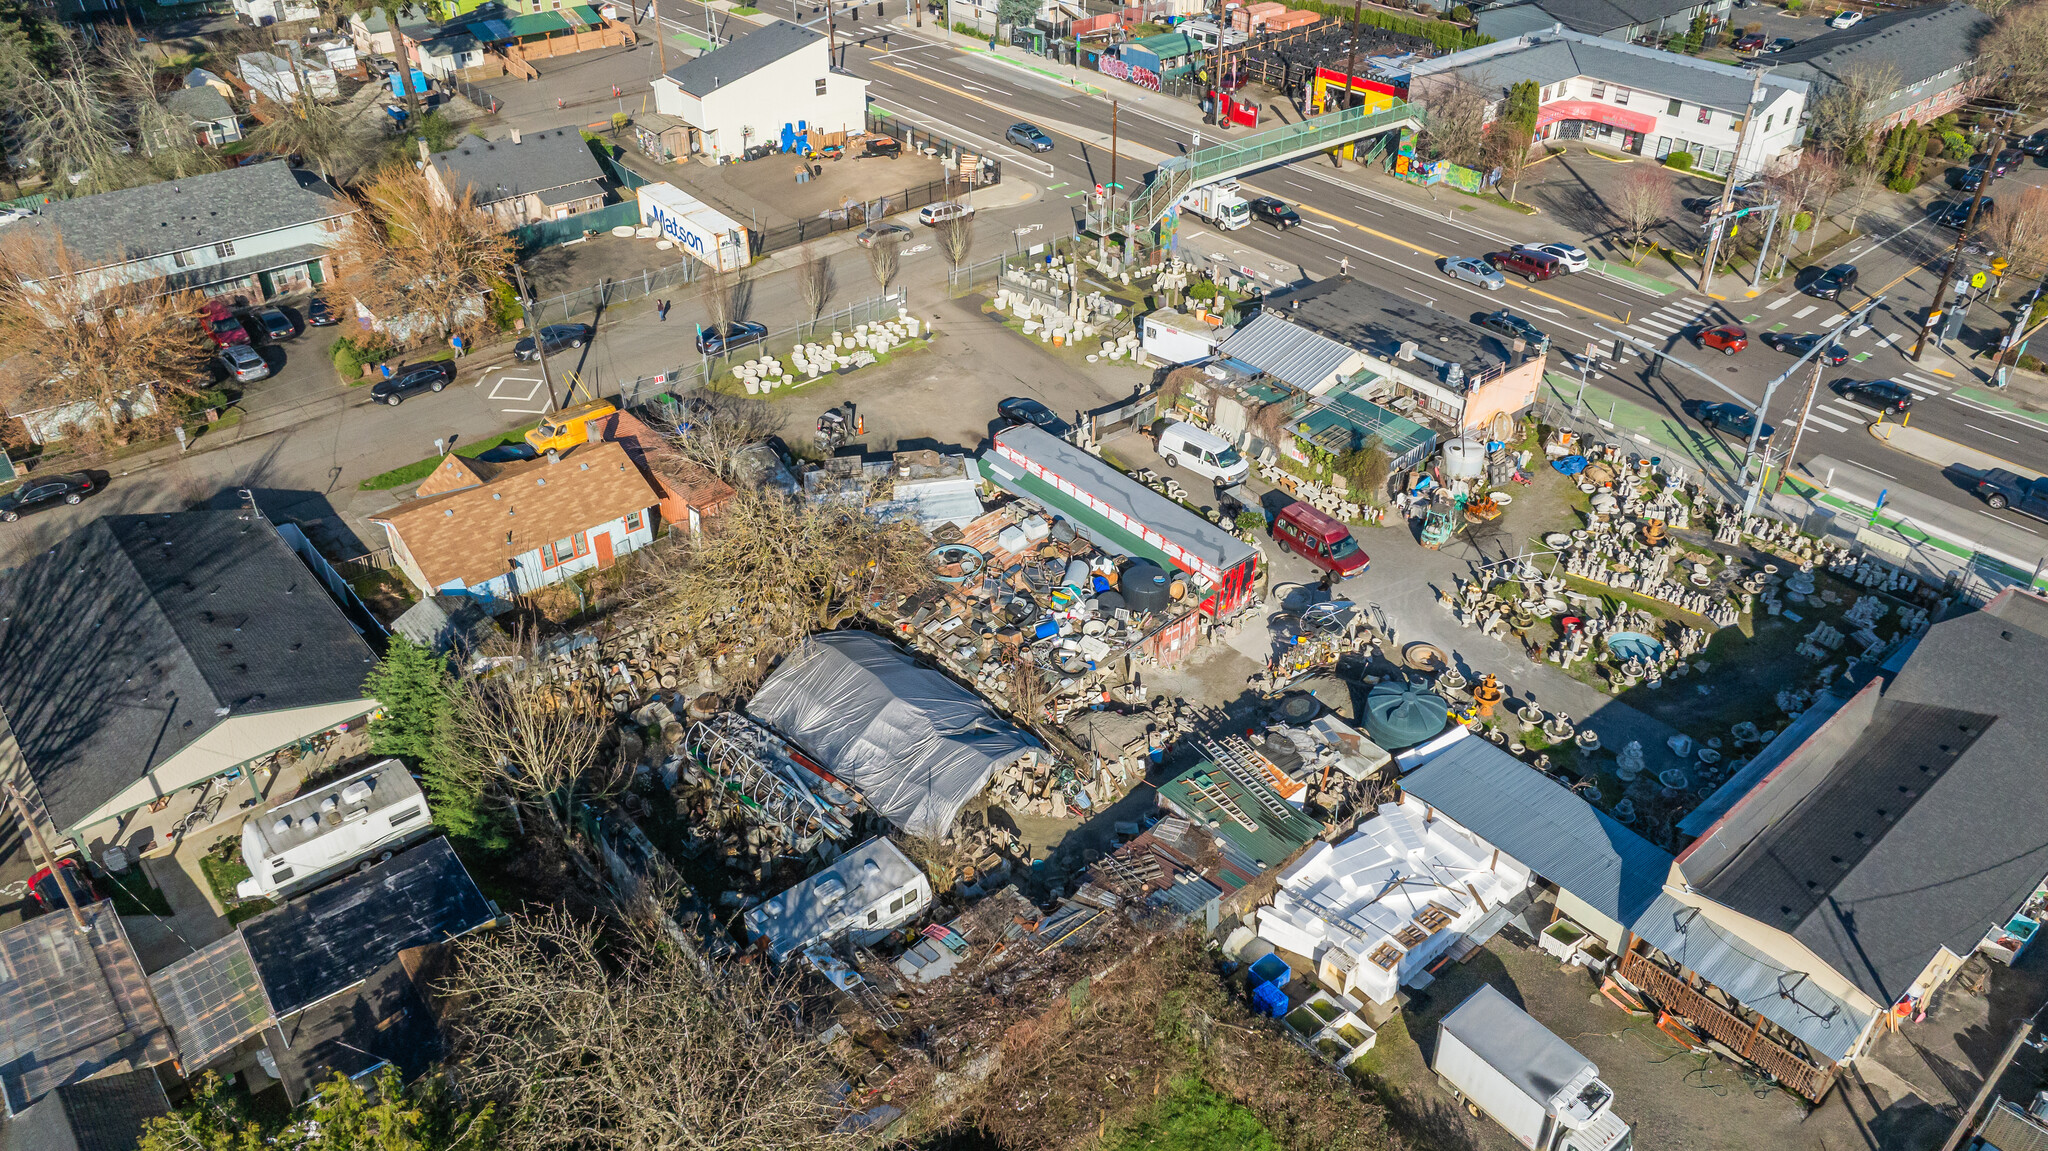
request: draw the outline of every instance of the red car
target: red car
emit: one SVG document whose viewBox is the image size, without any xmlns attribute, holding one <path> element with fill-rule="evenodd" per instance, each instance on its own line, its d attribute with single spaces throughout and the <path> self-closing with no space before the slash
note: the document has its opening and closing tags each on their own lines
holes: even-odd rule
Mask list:
<svg viewBox="0 0 2048 1151">
<path fill-rule="evenodd" d="M 218 299 L 206 300 L 200 309 L 201 319 L 209 335 L 218 346 L 245 345 L 251 343 L 248 331 L 226 303 Z"/>
<path fill-rule="evenodd" d="M 1704 349 L 1711 348 L 1720 350 L 1726 355 L 1732 356 L 1748 347 L 1749 337 L 1743 328 L 1732 325 L 1724 325 L 1703 330 L 1697 337 L 1697 345 Z"/>
<path fill-rule="evenodd" d="M 67 906 L 56 875 L 49 866 L 35 872 L 30 881 L 29 890 L 36 903 L 44 912 L 63 911 Z M 57 861 L 57 869 L 62 872 L 63 880 L 70 888 L 73 897 L 81 907 L 88 907 L 98 899 L 90 880 L 76 860 L 67 858 Z"/>
</svg>

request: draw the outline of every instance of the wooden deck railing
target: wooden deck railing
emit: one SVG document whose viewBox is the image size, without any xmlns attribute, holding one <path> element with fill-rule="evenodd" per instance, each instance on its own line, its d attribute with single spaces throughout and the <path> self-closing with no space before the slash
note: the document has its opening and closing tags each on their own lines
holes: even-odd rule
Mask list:
<svg viewBox="0 0 2048 1151">
<path fill-rule="evenodd" d="M 1667 1012 L 1687 1020 L 1800 1095 L 1817 1103 L 1827 1094 L 1835 1076 L 1834 1065 L 1819 1066 L 1761 1034 L 1761 1018 L 1747 1022 L 1708 998 L 1678 977 L 1634 951 L 1624 956 L 1620 975 L 1655 999 Z"/>
</svg>

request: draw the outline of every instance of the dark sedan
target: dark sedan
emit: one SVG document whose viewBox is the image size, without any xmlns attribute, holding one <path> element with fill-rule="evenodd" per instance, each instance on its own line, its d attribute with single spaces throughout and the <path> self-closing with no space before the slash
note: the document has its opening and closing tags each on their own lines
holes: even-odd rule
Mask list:
<svg viewBox="0 0 2048 1151">
<path fill-rule="evenodd" d="M 1541 355 L 1549 349 L 1550 339 L 1546 333 L 1529 321 L 1503 308 L 1487 315 L 1479 321 L 1479 325 L 1511 339 L 1522 339 L 1529 350 Z"/>
<path fill-rule="evenodd" d="M 1987 170 L 1980 166 L 1970 166 L 1955 178 L 1955 185 L 1958 190 L 1969 192 L 1975 192 L 1983 182 Z"/>
<path fill-rule="evenodd" d="M 1055 435 L 1063 435 L 1067 426 L 1050 408 L 1038 401 L 1025 397 L 1009 397 L 998 403 L 998 414 L 1013 426 L 1025 424 L 1035 425 Z"/>
<path fill-rule="evenodd" d="M 553 355 L 565 350 L 581 348 L 595 335 L 592 326 L 580 323 L 551 325 L 544 327 L 540 330 L 541 345 L 537 348 L 534 336 L 523 337 L 515 346 L 515 356 L 522 361 L 537 361 L 543 353 Z"/>
<path fill-rule="evenodd" d="M 1823 341 L 1828 341 L 1817 357 L 1830 366 L 1839 366 L 1850 358 L 1851 352 L 1834 341 L 1835 335 L 1831 333 L 1805 333 L 1796 335 L 1783 333 L 1765 333 L 1762 338 L 1767 346 L 1784 353 L 1802 357 Z"/>
<path fill-rule="evenodd" d="M 61 504 L 76 504 L 95 490 L 95 484 L 88 474 L 80 472 L 30 478 L 12 492 L 0 497 L 0 521 L 13 522 L 25 515 Z"/>
<path fill-rule="evenodd" d="M 2038 131 L 2026 137 L 2019 142 L 2018 147 L 2024 154 L 2038 157 L 2048 153 L 2048 131 Z"/>
<path fill-rule="evenodd" d="M 1972 200 L 1967 200 L 1940 203 L 1936 205 L 1931 217 L 1938 225 L 1960 230 L 1970 218 Z M 1988 222 L 1996 213 L 1996 201 L 1994 197 L 1986 196 L 1975 199 L 1978 205 L 1976 219 L 1979 224 Z"/>
<path fill-rule="evenodd" d="M 245 323 L 257 337 L 269 343 L 278 343 L 290 340 L 298 334 L 298 329 L 289 316 L 278 308 L 266 308 L 246 318 Z"/>
<path fill-rule="evenodd" d="M 339 317 L 322 297 L 315 297 L 308 304 L 305 312 L 308 324 L 312 326 L 331 326 L 339 323 Z"/>
<path fill-rule="evenodd" d="M 759 323 L 747 321 L 736 321 L 720 329 L 715 326 L 700 327 L 696 340 L 697 351 L 705 355 L 717 355 L 727 353 L 735 349 L 763 341 L 767 335 L 766 326 Z"/>
<path fill-rule="evenodd" d="M 1706 427 L 1737 437 L 1746 439 L 1751 433 L 1756 420 L 1755 412 L 1730 402 L 1699 403 L 1691 412 Z M 1762 427 L 1759 439 L 1768 439 L 1774 434 L 1775 428 L 1766 422 Z"/>
<path fill-rule="evenodd" d="M 1854 265 L 1845 263 L 1833 266 L 1802 289 L 1805 294 L 1822 299 L 1833 300 L 1856 285 L 1859 272 Z"/>
<path fill-rule="evenodd" d="M 452 362 L 438 361 L 406 366 L 394 371 L 391 377 L 374 384 L 371 393 L 374 401 L 396 406 L 406 397 L 424 391 L 440 393 L 453 379 L 457 371 Z"/>
<path fill-rule="evenodd" d="M 1274 197 L 1262 196 L 1250 200 L 1248 204 L 1252 218 L 1270 224 L 1278 230 L 1299 226 L 1302 222 L 1301 218 L 1293 207 Z"/>
<path fill-rule="evenodd" d="M 1911 410 L 1915 396 L 1910 389 L 1889 380 L 1835 380 L 1829 387 L 1841 398 L 1888 412 L 1902 413 Z"/>
</svg>

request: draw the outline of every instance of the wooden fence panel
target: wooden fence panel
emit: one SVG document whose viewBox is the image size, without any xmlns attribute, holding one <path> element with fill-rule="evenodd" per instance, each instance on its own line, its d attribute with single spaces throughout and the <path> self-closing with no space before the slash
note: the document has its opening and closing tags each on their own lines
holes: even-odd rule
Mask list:
<svg viewBox="0 0 2048 1151">
<path fill-rule="evenodd" d="M 1629 952 L 1623 959 L 1620 974 L 1651 997 L 1673 1015 L 1682 1017 L 1807 1099 L 1817 1103 L 1827 1094 L 1835 1076 L 1834 1065 L 1818 1066 L 1759 1033 L 1762 1021 L 1744 1021 L 1660 966 L 1636 952 Z"/>
</svg>

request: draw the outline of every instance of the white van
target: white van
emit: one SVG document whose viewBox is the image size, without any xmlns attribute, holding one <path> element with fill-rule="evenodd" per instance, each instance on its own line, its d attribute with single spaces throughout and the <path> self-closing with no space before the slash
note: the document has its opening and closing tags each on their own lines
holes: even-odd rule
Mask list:
<svg viewBox="0 0 2048 1151">
<path fill-rule="evenodd" d="M 1249 464 L 1229 442 L 1214 434 L 1184 422 L 1173 422 L 1160 432 L 1156 448 L 1168 466 L 1186 468 L 1218 483 L 1227 485 L 1242 482 L 1249 473 Z"/>
</svg>

